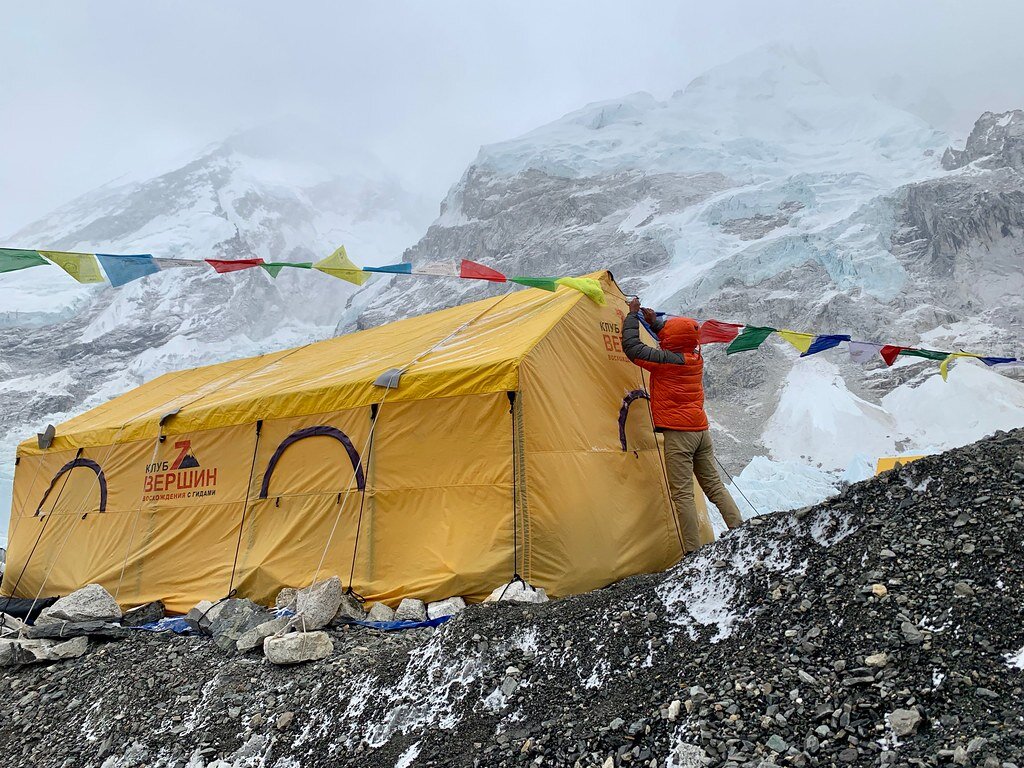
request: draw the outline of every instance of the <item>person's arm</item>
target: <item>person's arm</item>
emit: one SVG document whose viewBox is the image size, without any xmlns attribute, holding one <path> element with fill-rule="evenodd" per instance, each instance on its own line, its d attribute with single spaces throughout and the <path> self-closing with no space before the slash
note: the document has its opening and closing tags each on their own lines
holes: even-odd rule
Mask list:
<svg viewBox="0 0 1024 768">
<path fill-rule="evenodd" d="M 640 303 L 634 299 L 630 304 L 630 311 L 623 321 L 621 344 L 623 351 L 630 360 L 641 367 L 648 368 L 661 364 L 685 365 L 685 358 L 681 355 L 674 352 L 654 348 L 646 344 L 641 340 L 639 332 L 639 318 L 637 312 Z"/>
</svg>

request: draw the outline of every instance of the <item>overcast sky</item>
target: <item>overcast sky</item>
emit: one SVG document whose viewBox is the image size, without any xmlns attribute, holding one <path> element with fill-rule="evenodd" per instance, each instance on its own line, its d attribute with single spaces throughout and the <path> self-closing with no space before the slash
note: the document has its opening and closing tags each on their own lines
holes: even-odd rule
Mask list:
<svg viewBox="0 0 1024 768">
<path fill-rule="evenodd" d="M 0 37 L 0 234 L 11 232 L 79 194 L 125 174 L 138 176 L 168 169 L 207 143 L 268 120 L 298 118 L 330 126 L 341 144 L 372 150 L 412 188 L 438 201 L 483 144 L 510 138 L 590 102 L 645 89 L 663 99 L 705 69 L 765 43 L 778 41 L 815 49 L 829 78 L 851 89 L 873 89 L 880 80 L 898 73 L 911 93 L 933 88 L 932 103 L 947 102 L 946 127 L 963 133 L 982 110 L 1024 107 L 1024 3 L 927 0 L 680 2 L 443 2 L 376 3 L 227 1 L 7 3 Z"/>
</svg>

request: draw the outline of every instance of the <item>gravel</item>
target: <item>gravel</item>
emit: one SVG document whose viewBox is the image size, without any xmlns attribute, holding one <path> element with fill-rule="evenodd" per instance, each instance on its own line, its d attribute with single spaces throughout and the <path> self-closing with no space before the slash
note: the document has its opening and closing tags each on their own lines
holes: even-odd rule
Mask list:
<svg viewBox="0 0 1024 768">
<path fill-rule="evenodd" d="M 911 464 L 851 488 L 817 507 L 759 517 L 663 573 L 634 577 L 586 595 L 542 604 L 498 603 L 470 606 L 439 628 L 386 633 L 355 627 L 327 628 L 335 650 L 321 661 L 278 669 L 257 654 L 226 655 L 209 639 L 128 631 L 125 640 L 93 640 L 85 656 L 58 663 L 6 670 L 0 681 L 0 751 L 8 765 L 69 766 L 265 766 L 273 768 L 304 766 L 702 766 L 976 766 L 1012 768 L 1024 753 L 1024 672 L 1006 663 L 1024 647 L 1024 432 L 1019 430 Z"/>
</svg>

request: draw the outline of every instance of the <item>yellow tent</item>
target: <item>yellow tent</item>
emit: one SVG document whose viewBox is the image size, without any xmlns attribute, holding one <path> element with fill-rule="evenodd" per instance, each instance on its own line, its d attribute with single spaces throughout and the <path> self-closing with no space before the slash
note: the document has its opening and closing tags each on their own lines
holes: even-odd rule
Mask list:
<svg viewBox="0 0 1024 768">
<path fill-rule="evenodd" d="M 628 575 L 665 569 L 680 557 L 680 543 L 647 406 L 634 393 L 645 388 L 640 369 L 629 363 L 618 345 L 625 300 L 608 272 L 601 274 L 609 305 L 600 307 L 573 289 L 523 290 L 289 350 L 165 375 L 59 426 L 51 445 L 43 450 L 34 439 L 19 445 L 4 592 L 25 596 L 64 594 L 89 582 L 102 583 L 125 606 L 160 598 L 175 612 L 231 591 L 267 603 L 282 586 L 302 586 L 335 573 L 366 598 L 394 603 L 407 595 L 430 601 L 456 595 L 478 600 L 516 574 L 558 596 L 597 588 Z"/>
</svg>

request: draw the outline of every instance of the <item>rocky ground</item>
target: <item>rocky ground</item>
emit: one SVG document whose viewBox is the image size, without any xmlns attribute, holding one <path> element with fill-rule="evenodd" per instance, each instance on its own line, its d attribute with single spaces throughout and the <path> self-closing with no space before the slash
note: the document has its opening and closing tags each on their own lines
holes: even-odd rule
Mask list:
<svg viewBox="0 0 1024 768">
<path fill-rule="evenodd" d="M 6 671 L 0 683 L 0 752 L 8 765 L 69 766 L 401 766 L 908 766 L 968 765 L 1003 768 L 1024 764 L 1024 671 L 1009 662 L 1024 648 L 1024 431 L 1020 430 L 914 463 L 851 488 L 817 507 L 762 517 L 699 551 L 669 572 L 633 578 L 593 593 L 542 605 L 494 604 L 471 607 L 441 627 L 389 635 L 366 629 L 331 629 L 334 651 L 328 659 L 295 667 L 274 667 L 258 655 L 226 655 L 209 638 L 154 635 L 140 631 L 124 640 L 96 644 L 82 658 Z"/>
</svg>

